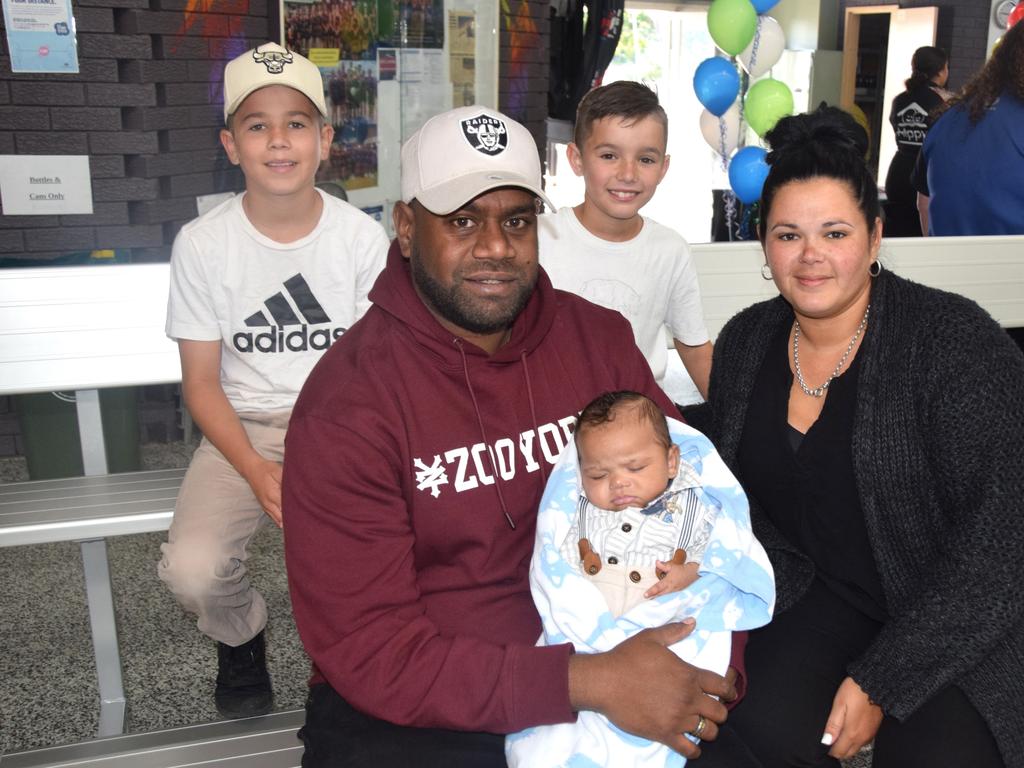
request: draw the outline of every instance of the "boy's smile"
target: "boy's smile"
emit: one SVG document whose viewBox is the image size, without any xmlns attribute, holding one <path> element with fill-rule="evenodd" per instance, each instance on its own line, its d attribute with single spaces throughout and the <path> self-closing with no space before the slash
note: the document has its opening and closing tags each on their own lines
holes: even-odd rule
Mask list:
<svg viewBox="0 0 1024 768">
<path fill-rule="evenodd" d="M 625 241 L 637 235 L 643 226 L 638 212 L 651 198 L 668 169 L 669 159 L 665 153 L 666 133 L 664 124 L 652 115 L 631 122 L 614 115 L 594 121 L 582 148 L 569 144 L 568 159 L 575 173 L 584 177 L 586 189 L 584 202 L 575 209 L 583 225 L 595 235 L 611 241 Z"/>
<path fill-rule="evenodd" d="M 313 183 L 320 164 L 327 157 L 333 135 L 333 127 L 322 123 L 317 109 L 307 97 L 295 89 L 279 84 L 256 90 L 244 100 L 232 116 L 230 129 L 221 131 L 221 140 L 231 162 L 240 166 L 245 174 L 247 195 L 278 197 L 313 193 Z"/>
</svg>

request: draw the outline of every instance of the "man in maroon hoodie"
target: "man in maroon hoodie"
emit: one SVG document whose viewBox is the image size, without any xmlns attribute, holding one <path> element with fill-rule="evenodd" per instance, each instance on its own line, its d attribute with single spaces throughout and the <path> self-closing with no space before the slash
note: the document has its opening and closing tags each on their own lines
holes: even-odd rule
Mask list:
<svg viewBox="0 0 1024 768">
<path fill-rule="evenodd" d="M 296 624 L 314 666 L 305 727 L 303 766 L 504 766 L 503 735 L 533 725 L 572 721 L 582 708 L 601 712 L 624 730 L 666 743 L 690 758 L 700 753 L 683 732 L 714 738 L 727 712 L 722 702 L 736 697 L 734 686 L 716 674 L 687 665 L 666 649 L 692 630 L 690 622 L 642 632 L 606 654 L 575 655 L 571 644 L 535 647 L 541 626 L 527 585 L 536 514 L 549 468 L 569 439 L 577 411 L 603 391 L 628 389 L 646 393 L 671 414 L 674 406 L 657 387 L 623 317 L 553 288 L 537 260 L 536 210 L 543 197 L 537 147 L 527 130 L 497 111 L 468 106 L 433 117 L 402 148 L 402 199 L 393 210 L 396 233 L 385 269 L 369 295 L 374 306 L 321 358 L 298 399 L 288 431 L 283 489 L 287 565 Z"/>
</svg>

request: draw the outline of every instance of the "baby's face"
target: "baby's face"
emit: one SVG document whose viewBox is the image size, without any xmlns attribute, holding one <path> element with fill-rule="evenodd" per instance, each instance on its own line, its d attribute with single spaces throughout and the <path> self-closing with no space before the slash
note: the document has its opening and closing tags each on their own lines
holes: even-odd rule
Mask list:
<svg viewBox="0 0 1024 768">
<path fill-rule="evenodd" d="M 667 448 L 659 442 L 652 425 L 629 412 L 619 414 L 613 422 L 585 428 L 577 441 L 583 489 L 588 499 L 599 508 L 618 511 L 631 507 L 644 507 L 663 493 L 678 470 L 678 446 Z"/>
</svg>

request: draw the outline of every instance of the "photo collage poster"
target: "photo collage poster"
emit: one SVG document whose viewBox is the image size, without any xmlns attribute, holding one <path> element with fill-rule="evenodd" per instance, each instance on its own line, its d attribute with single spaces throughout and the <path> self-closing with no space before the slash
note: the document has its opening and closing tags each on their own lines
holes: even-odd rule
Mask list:
<svg viewBox="0 0 1024 768">
<path fill-rule="evenodd" d="M 442 0 L 317 0 L 310 2 L 287 0 L 284 4 L 285 46 L 311 59 L 321 70 L 330 121 L 335 131 L 328 158 L 318 171 L 317 182 L 330 191 L 331 185 L 339 185 L 346 191 L 376 187 L 378 183 L 378 82 L 399 78 L 399 49 L 443 49 L 445 40 L 445 21 Z"/>
</svg>

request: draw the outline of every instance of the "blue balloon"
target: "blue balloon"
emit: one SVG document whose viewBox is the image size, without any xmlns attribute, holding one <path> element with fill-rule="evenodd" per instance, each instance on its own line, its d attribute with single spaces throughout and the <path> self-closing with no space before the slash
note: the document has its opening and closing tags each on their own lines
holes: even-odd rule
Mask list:
<svg viewBox="0 0 1024 768">
<path fill-rule="evenodd" d="M 714 56 L 703 61 L 696 69 L 693 80 L 694 87 L 698 100 L 708 111 L 717 116 L 723 115 L 736 100 L 740 86 L 740 77 L 735 65 L 725 58 Z"/>
<path fill-rule="evenodd" d="M 776 5 L 779 0 L 751 0 L 751 2 L 758 14 L 762 14 L 766 12 Z"/>
<path fill-rule="evenodd" d="M 761 193 L 769 168 L 765 160 L 767 154 L 765 150 L 759 147 L 743 147 L 731 159 L 728 170 L 729 183 L 737 196 L 744 204 L 752 204 L 760 199 Z"/>
</svg>

